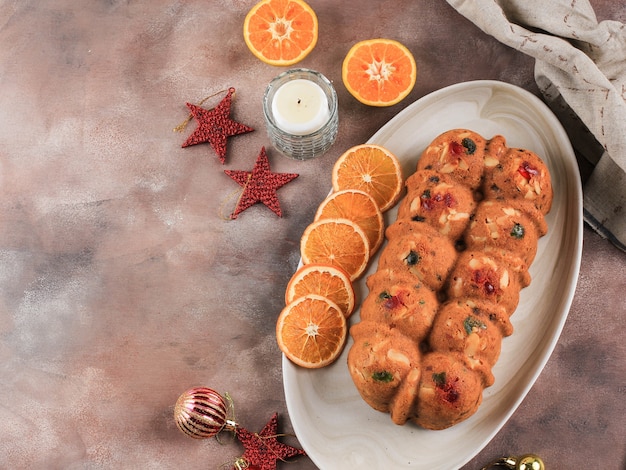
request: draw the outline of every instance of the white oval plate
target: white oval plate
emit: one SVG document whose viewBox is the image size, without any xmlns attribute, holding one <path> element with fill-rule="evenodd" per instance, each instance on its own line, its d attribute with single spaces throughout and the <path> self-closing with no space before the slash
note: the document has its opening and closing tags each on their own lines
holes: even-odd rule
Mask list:
<svg viewBox="0 0 626 470">
<path fill-rule="evenodd" d="M 521 292 L 519 305 L 512 319 L 515 330 L 512 336 L 504 339 L 500 357 L 494 369 L 495 384 L 484 391 L 483 402 L 478 411 L 467 420 L 444 431 L 428 431 L 411 424 L 399 426 L 392 423 L 388 414 L 377 412 L 362 401 L 350 377 L 346 363 L 350 340 L 340 358 L 331 366 L 317 370 L 308 370 L 295 366 L 283 356 L 283 376 L 287 407 L 296 435 L 313 462 L 322 469 L 367 469 L 404 468 L 429 470 L 459 468 L 473 458 L 497 433 L 517 408 L 541 372 L 554 348 L 565 322 L 575 290 L 582 252 L 582 193 L 577 163 L 570 143 L 561 125 L 545 104 L 532 94 L 516 86 L 496 81 L 475 81 L 453 85 L 430 94 L 413 103 L 382 127 L 369 141 L 386 147 L 401 160 L 405 177 L 414 173 L 419 154 L 440 133 L 453 128 L 469 128 L 489 139 L 499 133 L 506 138 L 508 146 L 527 148 L 541 156 L 551 171 L 554 193 L 552 209 L 547 218 L 549 233 L 540 240 L 536 258 L 530 269 L 532 284 Z M 378 260 L 374 257 L 367 272 L 355 285 L 361 299 L 368 293 L 363 280 L 376 270 Z M 396 219 L 396 208 L 386 213 L 387 223 Z M 351 325 L 359 321 L 358 310 L 351 319 Z"/>
</svg>

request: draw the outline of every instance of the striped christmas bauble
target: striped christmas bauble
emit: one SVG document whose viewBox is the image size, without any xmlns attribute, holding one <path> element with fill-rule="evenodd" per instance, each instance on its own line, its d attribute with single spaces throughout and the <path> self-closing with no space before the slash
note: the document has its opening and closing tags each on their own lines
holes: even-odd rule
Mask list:
<svg viewBox="0 0 626 470">
<path fill-rule="evenodd" d="M 180 430 L 187 435 L 196 439 L 206 439 L 214 436 L 225 428 L 233 429 L 234 423 L 227 419 L 227 407 L 224 399 L 217 391 L 204 387 L 196 387 L 188 390 L 179 397 L 176 403 L 174 411 L 175 422 Z"/>
</svg>

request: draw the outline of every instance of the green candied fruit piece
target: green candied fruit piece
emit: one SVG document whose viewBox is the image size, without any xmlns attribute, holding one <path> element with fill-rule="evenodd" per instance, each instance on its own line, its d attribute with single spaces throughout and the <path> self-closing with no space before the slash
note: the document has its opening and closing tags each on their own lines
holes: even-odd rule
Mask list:
<svg viewBox="0 0 626 470">
<path fill-rule="evenodd" d="M 521 224 L 517 223 L 513 226 L 513 227 L 510 233 L 511 236 L 517 239 L 520 239 L 524 237 L 525 232 L 524 228 Z"/>
<path fill-rule="evenodd" d="M 408 255 L 404 259 L 406 263 L 410 266 L 418 264 L 421 258 L 420 258 L 419 254 L 412 250 L 411 250 Z"/>
<path fill-rule="evenodd" d="M 446 371 L 438 373 L 433 373 L 432 376 L 433 381 L 437 386 L 441 387 L 445 385 L 446 383 Z"/>
<path fill-rule="evenodd" d="M 478 329 L 485 329 L 488 327 L 483 322 L 473 317 L 469 316 L 465 319 L 464 324 L 464 328 L 467 334 L 469 335 L 473 332 L 475 328 Z"/>
<path fill-rule="evenodd" d="M 379 300 L 386 300 L 391 298 L 393 296 L 386 291 L 382 291 L 378 296 Z"/>
<path fill-rule="evenodd" d="M 472 155 L 476 150 L 476 146 L 475 142 L 471 139 L 467 138 L 462 139 L 462 144 L 466 149 L 468 154 Z"/>
<path fill-rule="evenodd" d="M 378 371 L 373 373 L 372 374 L 372 378 L 377 381 L 385 383 L 389 383 L 389 382 L 393 381 L 393 375 L 391 372 L 385 371 Z"/>
</svg>

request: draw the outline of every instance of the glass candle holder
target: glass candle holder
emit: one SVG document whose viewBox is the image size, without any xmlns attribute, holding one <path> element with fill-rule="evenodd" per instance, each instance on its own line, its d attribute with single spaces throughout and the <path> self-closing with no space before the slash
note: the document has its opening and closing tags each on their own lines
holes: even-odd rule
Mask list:
<svg viewBox="0 0 626 470">
<path fill-rule="evenodd" d="M 263 109 L 269 138 L 273 146 L 287 157 L 299 160 L 307 160 L 323 154 L 330 148 L 336 139 L 338 128 L 338 111 L 337 94 L 331 82 L 321 73 L 307 69 L 293 69 L 282 73 L 272 80 L 265 91 L 263 99 Z"/>
</svg>

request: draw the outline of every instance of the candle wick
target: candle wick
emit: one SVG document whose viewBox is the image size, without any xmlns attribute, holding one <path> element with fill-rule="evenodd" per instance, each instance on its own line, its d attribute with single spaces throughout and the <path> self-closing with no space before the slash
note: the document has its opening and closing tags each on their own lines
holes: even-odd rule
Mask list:
<svg viewBox="0 0 626 470">
<path fill-rule="evenodd" d="M 298 99 L 297 102 L 297 104 L 301 104 L 301 99 Z"/>
</svg>

